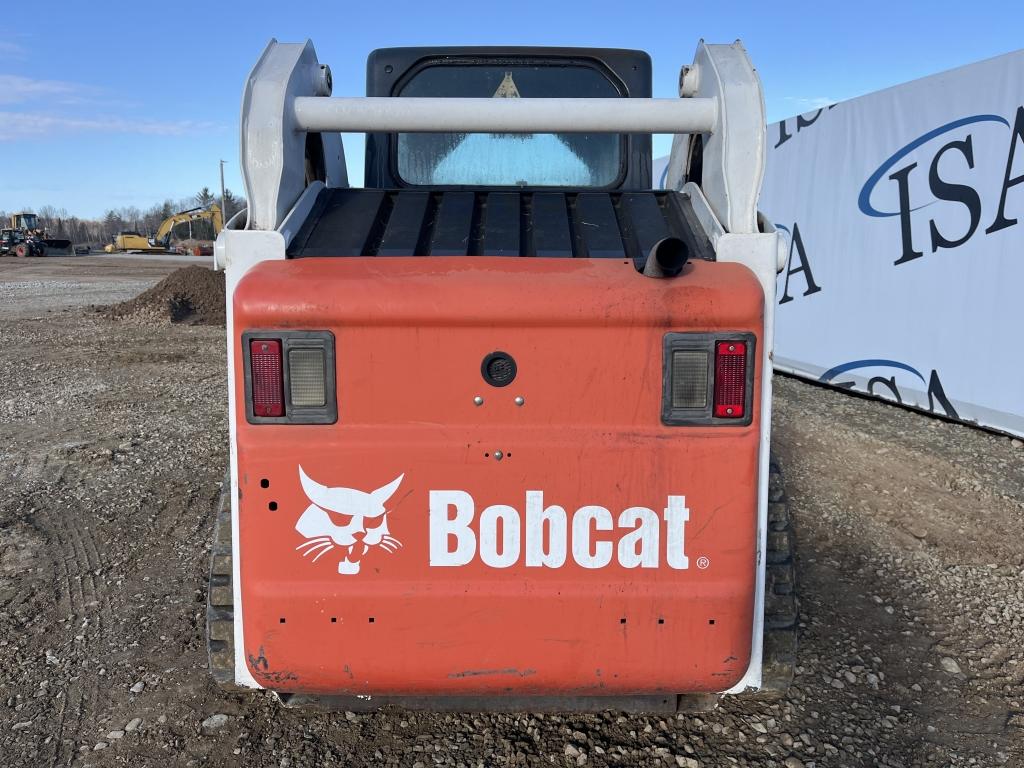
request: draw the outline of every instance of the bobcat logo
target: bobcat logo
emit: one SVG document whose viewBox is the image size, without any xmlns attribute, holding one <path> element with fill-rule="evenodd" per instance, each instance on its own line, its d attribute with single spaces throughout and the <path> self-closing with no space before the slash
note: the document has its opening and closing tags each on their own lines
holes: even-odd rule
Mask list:
<svg viewBox="0 0 1024 768">
<path fill-rule="evenodd" d="M 369 493 L 342 487 L 333 488 L 322 485 L 308 477 L 300 465 L 299 474 L 302 487 L 311 504 L 298 519 L 295 529 L 308 540 L 296 547 L 306 557 L 315 552 L 313 563 L 336 547 L 345 548 L 345 554 L 338 564 L 338 574 L 350 575 L 359 573 L 362 557 L 373 547 L 379 547 L 390 554 L 403 545 L 389 533 L 385 504 L 395 492 L 404 478 L 404 473 L 390 483 Z"/>
</svg>

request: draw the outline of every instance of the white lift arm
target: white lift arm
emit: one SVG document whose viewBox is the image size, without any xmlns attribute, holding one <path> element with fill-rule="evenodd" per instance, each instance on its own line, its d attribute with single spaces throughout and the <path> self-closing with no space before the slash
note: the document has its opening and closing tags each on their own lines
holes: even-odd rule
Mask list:
<svg viewBox="0 0 1024 768">
<path fill-rule="evenodd" d="M 523 98 L 518 99 L 379 97 L 330 98 L 332 83 L 329 67 L 319 64 L 312 43 L 282 44 L 272 39 L 252 71 L 243 92 L 241 123 L 241 164 L 249 209 L 247 229 L 277 230 L 308 184 L 320 179 L 328 186 L 347 186 L 340 132 L 625 133 L 691 134 L 701 140 L 673 143 L 673 165 L 686 170 L 684 180 L 695 180 L 688 171 L 701 168 L 698 183 L 725 232 L 757 233 L 756 207 L 765 161 L 765 119 L 760 81 L 741 43 L 718 45 L 699 44 L 693 64 L 683 69 L 679 99 Z"/>
</svg>

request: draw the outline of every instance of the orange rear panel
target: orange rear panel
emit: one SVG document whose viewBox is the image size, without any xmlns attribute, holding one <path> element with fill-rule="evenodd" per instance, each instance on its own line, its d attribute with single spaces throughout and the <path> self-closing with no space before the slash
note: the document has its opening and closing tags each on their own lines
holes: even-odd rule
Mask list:
<svg viewBox="0 0 1024 768">
<path fill-rule="evenodd" d="M 259 263 L 243 278 L 234 294 L 240 561 L 244 650 L 250 671 L 259 683 L 282 691 L 349 694 L 540 695 L 671 693 L 725 690 L 742 676 L 749 661 L 755 576 L 759 392 L 749 426 L 665 426 L 661 424 L 662 340 L 666 332 L 703 331 L 762 333 L 762 292 L 753 274 L 740 264 L 691 263 L 677 280 L 656 280 L 637 275 L 631 262 L 593 259 L 409 258 L 313 258 Z M 251 329 L 297 329 L 333 332 L 337 359 L 338 423 L 327 425 L 248 424 L 245 415 L 241 333 Z M 496 388 L 484 383 L 480 370 L 482 357 L 498 348 L 514 355 L 519 371 L 511 386 Z M 760 356 L 756 355 L 755 388 L 761 381 Z M 348 510 L 349 516 L 323 512 L 320 507 Z"/>
</svg>

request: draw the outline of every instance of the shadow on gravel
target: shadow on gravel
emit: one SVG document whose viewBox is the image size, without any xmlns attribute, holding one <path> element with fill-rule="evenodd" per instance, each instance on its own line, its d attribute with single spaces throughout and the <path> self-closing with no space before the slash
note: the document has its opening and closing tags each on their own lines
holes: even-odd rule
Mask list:
<svg viewBox="0 0 1024 768">
<path fill-rule="evenodd" d="M 1019 723 L 1024 667 L 1018 663 L 1022 639 L 1021 539 L 992 533 L 1018 529 L 1024 520 L 1022 498 L 1010 492 L 1024 475 L 1019 464 L 990 485 L 981 480 L 994 465 L 1020 456 L 1006 439 L 958 425 L 940 423 L 914 413 L 782 379 L 778 388 L 776 433 L 798 538 L 798 578 L 803 626 L 799 656 L 802 669 L 790 700 L 813 730 L 839 747 L 865 751 L 868 760 L 848 754 L 828 755 L 821 765 L 1021 765 L 1024 736 Z"/>
</svg>

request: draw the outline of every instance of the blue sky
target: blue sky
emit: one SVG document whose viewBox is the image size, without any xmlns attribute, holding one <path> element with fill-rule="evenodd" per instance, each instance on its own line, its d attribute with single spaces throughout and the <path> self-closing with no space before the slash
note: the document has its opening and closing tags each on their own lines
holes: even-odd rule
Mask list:
<svg viewBox="0 0 1024 768">
<path fill-rule="evenodd" d="M 219 187 L 218 159 L 228 159 L 227 185 L 239 193 L 237 125 L 242 82 L 270 36 L 286 42 L 312 38 L 321 61 L 332 65 L 336 95 L 362 95 L 365 87 L 365 59 L 372 48 L 399 45 L 515 44 L 632 47 L 648 50 L 654 60 L 655 96 L 674 97 L 679 65 L 690 62 L 699 37 L 716 43 L 742 38 L 763 79 L 769 120 L 781 119 L 816 107 L 1019 48 L 1024 20 L 1024 2 L 897 2 L 667 2 L 465 1 L 455 2 L 338 2 L 152 3 L 137 2 L 37 2 L 17 13 L 33 21 L 5 27 L 0 43 L 0 211 L 51 205 L 84 217 L 99 217 L 107 208 L 154 203 L 193 195 L 201 186 Z M 361 141 L 346 138 L 352 180 L 361 180 Z"/>
</svg>

